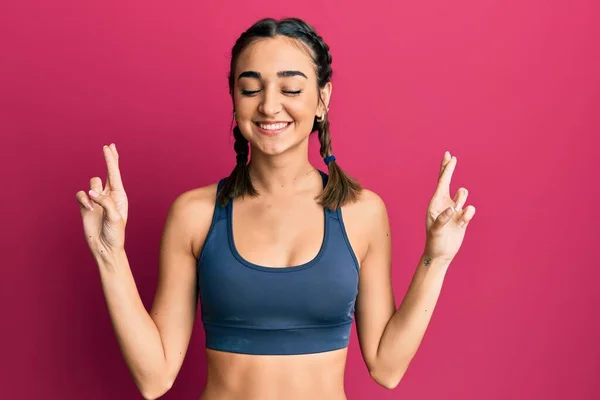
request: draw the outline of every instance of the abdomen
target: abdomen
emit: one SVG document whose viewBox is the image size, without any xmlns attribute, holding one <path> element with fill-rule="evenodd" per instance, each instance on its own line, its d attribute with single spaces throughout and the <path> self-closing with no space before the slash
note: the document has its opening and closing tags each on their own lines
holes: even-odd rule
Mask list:
<svg viewBox="0 0 600 400">
<path fill-rule="evenodd" d="M 284 356 L 263 356 L 227 353 L 207 349 L 207 360 L 208 370 L 207 383 L 200 400 L 299 400 L 309 399 L 346 400 L 344 389 L 344 372 L 347 353 L 347 349 L 313 354 Z"/>
</svg>

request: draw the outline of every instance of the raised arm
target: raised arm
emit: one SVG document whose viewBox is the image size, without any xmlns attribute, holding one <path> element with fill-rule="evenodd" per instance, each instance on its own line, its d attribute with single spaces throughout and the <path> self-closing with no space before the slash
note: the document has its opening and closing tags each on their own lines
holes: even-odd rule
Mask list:
<svg viewBox="0 0 600 400">
<path fill-rule="evenodd" d="M 436 189 L 427 210 L 425 246 L 406 294 L 396 310 L 391 284 L 391 240 L 389 222 L 385 205 L 377 195 L 367 192 L 364 201 L 365 226 L 370 227 L 368 231 L 369 245 L 362 263 L 356 311 L 357 329 L 363 357 L 373 379 L 386 388 L 395 388 L 401 380 L 418 349 L 428 326 L 439 297 L 444 279 L 449 266 L 462 244 L 466 228 L 475 213 L 475 209 L 471 204 L 463 210 L 468 191 L 460 187 L 454 198 L 450 198 L 450 180 L 456 165 L 456 159 L 446 152 L 442 160 Z"/>
<path fill-rule="evenodd" d="M 157 288 L 150 313 L 146 310 L 139 294 L 124 248 L 124 238 L 117 244 L 106 245 L 116 237 L 124 236 L 124 223 L 119 215 L 126 215 L 122 209 L 123 199 L 111 194 L 111 190 L 118 192 L 122 186 L 117 166 L 118 156 L 115 149 L 108 152 L 105 147 L 105 155 L 110 171 L 106 189 L 102 190 L 99 178 L 93 178 L 92 189 L 102 194 L 93 199 L 94 209 L 86 208 L 87 199 L 78 193 L 87 239 L 99 269 L 105 300 L 120 350 L 138 388 L 145 399 L 156 399 L 170 389 L 181 367 L 190 339 L 197 305 L 196 288 L 196 261 L 193 251 L 193 242 L 201 243 L 208 230 L 214 205 L 214 186 L 187 192 L 179 196 L 170 207 L 164 227 L 159 254 L 159 275 Z M 113 235 L 111 231 L 118 231 L 121 225 L 123 232 Z M 100 224 L 94 224 L 96 215 Z"/>
<path fill-rule="evenodd" d="M 160 397 L 171 388 L 181 367 L 188 347 L 194 321 L 197 303 L 196 280 L 196 261 L 192 249 L 192 238 L 196 232 L 204 227 L 207 232 L 212 209 L 209 205 L 202 210 L 202 205 L 191 213 L 192 206 L 201 202 L 192 194 L 186 193 L 175 200 L 168 213 L 165 224 L 160 248 L 158 285 L 150 313 L 145 308 L 141 300 L 124 251 L 108 254 L 97 258 L 103 288 L 108 309 L 122 354 L 138 388 L 145 399 L 154 399 Z M 202 219 L 203 211 L 206 211 L 206 217 Z"/>
</svg>

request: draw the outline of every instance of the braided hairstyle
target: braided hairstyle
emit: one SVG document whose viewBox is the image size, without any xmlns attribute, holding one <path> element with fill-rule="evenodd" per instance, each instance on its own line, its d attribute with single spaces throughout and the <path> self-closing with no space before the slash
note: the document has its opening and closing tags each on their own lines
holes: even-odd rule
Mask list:
<svg viewBox="0 0 600 400">
<path fill-rule="evenodd" d="M 256 40 L 262 38 L 270 38 L 280 35 L 299 40 L 309 48 L 316 71 L 317 79 L 319 88 L 323 88 L 331 79 L 332 73 L 331 63 L 332 59 L 328 46 L 309 24 L 297 18 L 289 18 L 278 21 L 271 18 L 265 18 L 255 23 L 238 38 L 232 50 L 229 78 L 229 85 L 230 93 L 233 97 L 235 64 L 242 51 Z M 355 201 L 362 188 L 359 183 L 343 171 L 332 156 L 330 126 L 327 111 L 322 118 L 315 118 L 311 133 L 318 132 L 318 138 L 320 142 L 320 154 L 326 161 L 329 174 L 329 178 L 323 191 L 316 199 L 322 206 L 334 210 L 349 202 Z M 223 206 L 236 197 L 246 195 L 254 196 L 258 194 L 251 181 L 248 168 L 249 144 L 242 134 L 238 126 L 234 127 L 233 133 L 235 140 L 234 148 L 236 152 L 236 165 L 219 193 L 217 201 Z M 319 101 L 323 102 L 319 91 Z"/>
</svg>

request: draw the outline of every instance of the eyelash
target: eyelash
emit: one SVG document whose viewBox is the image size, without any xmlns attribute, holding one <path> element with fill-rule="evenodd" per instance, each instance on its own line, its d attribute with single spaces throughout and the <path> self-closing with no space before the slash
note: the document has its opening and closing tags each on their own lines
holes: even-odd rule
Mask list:
<svg viewBox="0 0 600 400">
<path fill-rule="evenodd" d="M 250 91 L 246 90 L 242 90 L 241 93 L 242 95 L 247 96 L 253 96 L 260 92 L 260 90 Z M 282 93 L 293 96 L 296 96 L 302 93 L 302 90 L 298 90 L 296 91 L 282 91 Z"/>
</svg>

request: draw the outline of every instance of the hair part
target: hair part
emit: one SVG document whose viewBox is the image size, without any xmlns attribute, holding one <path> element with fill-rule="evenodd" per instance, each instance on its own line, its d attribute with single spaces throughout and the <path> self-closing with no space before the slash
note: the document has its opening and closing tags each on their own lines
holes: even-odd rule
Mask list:
<svg viewBox="0 0 600 400">
<path fill-rule="evenodd" d="M 229 75 L 229 89 L 232 97 L 235 83 L 235 68 L 237 60 L 242 51 L 257 40 L 264 38 L 272 38 L 279 35 L 294 39 L 307 47 L 315 67 L 318 87 L 320 89 L 330 82 L 332 75 L 331 61 L 332 57 L 328 46 L 310 25 L 298 18 L 289 18 L 277 21 L 271 18 L 264 18 L 253 25 L 240 36 L 233 47 Z M 241 196 L 257 196 L 258 192 L 253 185 L 250 177 L 248 160 L 249 150 L 249 143 L 243 136 L 237 125 L 233 131 L 235 140 L 234 147 L 236 154 L 236 165 L 224 184 L 218 195 L 217 200 L 220 205 L 224 206 L 235 198 Z M 334 210 L 349 202 L 356 200 L 362 188 L 358 182 L 347 174 L 335 160 L 327 163 L 329 177 L 323 191 L 315 199 L 324 207 Z M 327 111 L 326 110 L 321 121 L 315 117 L 311 133 L 318 132 L 318 138 L 320 142 L 320 154 L 323 159 L 332 154 L 330 127 Z M 326 108 L 319 90 L 319 102 Z"/>
</svg>

